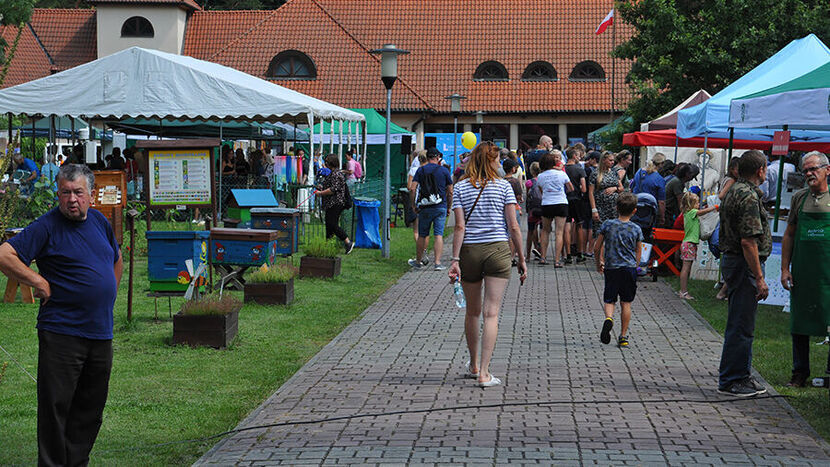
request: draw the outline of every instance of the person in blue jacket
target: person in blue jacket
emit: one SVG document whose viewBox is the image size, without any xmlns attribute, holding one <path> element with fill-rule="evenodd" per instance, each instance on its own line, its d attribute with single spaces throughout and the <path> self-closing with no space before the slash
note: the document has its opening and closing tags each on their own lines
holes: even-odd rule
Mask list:
<svg viewBox="0 0 830 467">
<path fill-rule="evenodd" d="M 16 170 L 21 170 L 28 173 L 25 177 L 20 180 L 21 186 L 21 190 L 26 194 L 31 193 L 35 182 L 40 176 L 40 171 L 36 163 L 32 159 L 26 158 L 21 153 L 17 153 L 12 157 L 15 164 Z"/>
</svg>

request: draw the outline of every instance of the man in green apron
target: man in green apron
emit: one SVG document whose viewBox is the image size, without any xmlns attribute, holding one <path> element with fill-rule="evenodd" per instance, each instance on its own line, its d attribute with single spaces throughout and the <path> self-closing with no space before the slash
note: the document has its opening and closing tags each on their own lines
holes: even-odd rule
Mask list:
<svg viewBox="0 0 830 467">
<path fill-rule="evenodd" d="M 809 348 L 809 336 L 827 336 L 830 322 L 830 195 L 828 191 L 828 158 L 820 152 L 814 151 L 805 155 L 802 160 L 802 171 L 809 187 L 793 195 L 787 228 L 782 240 L 781 283 L 790 293 L 791 312 L 790 316 L 793 356 L 792 378 L 787 385 L 793 387 L 805 387 L 810 371 Z M 830 355 L 826 371 L 830 372 Z"/>
</svg>

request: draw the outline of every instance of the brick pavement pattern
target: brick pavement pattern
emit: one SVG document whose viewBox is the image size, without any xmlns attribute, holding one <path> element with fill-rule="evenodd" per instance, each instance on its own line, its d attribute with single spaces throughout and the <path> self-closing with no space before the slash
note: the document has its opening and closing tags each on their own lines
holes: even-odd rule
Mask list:
<svg viewBox="0 0 830 467">
<path fill-rule="evenodd" d="M 830 465 L 830 447 L 780 398 L 737 400 L 715 393 L 722 340 L 696 312 L 663 283 L 640 282 L 629 333 L 631 348 L 623 349 L 600 343 L 602 277 L 583 264 L 557 269 L 529 264 L 528 280 L 521 288 L 515 273 L 505 295 L 491 371 L 505 384 L 484 390 L 462 375 L 468 357 L 463 334 L 464 311 L 457 309 L 445 271 L 410 271 L 237 427 L 245 427 L 386 412 L 411 412 L 248 430 L 223 439 L 196 463 L 200 465 L 472 464 L 613 465 L 715 465 L 734 462 L 761 465 Z"/>
</svg>

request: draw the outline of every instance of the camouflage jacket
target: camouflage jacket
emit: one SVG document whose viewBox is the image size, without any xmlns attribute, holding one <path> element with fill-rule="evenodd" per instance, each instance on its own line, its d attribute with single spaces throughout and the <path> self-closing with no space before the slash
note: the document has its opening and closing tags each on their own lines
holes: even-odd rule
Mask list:
<svg viewBox="0 0 830 467">
<path fill-rule="evenodd" d="M 759 255 L 762 261 L 770 255 L 772 247 L 772 242 L 767 212 L 762 205 L 763 193 L 753 183 L 740 178 L 728 191 L 720 207 L 720 222 L 719 247 L 722 252 L 738 255 L 742 255 L 741 238 L 754 238 L 758 245 Z"/>
</svg>

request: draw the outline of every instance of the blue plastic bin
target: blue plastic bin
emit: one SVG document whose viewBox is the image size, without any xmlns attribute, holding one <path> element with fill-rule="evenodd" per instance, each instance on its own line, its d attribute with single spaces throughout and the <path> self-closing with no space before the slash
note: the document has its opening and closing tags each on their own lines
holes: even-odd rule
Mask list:
<svg viewBox="0 0 830 467">
<path fill-rule="evenodd" d="M 355 245 L 359 248 L 366 248 L 381 249 L 380 219 L 379 208 L 382 204 L 379 200 L 368 198 L 354 198 L 354 206 L 356 213 L 355 240 Z"/>
</svg>

